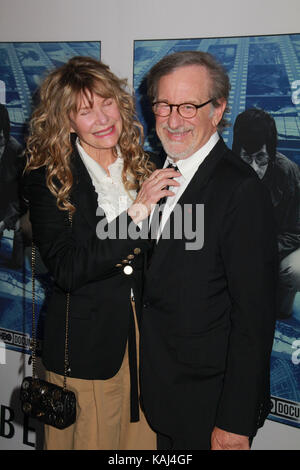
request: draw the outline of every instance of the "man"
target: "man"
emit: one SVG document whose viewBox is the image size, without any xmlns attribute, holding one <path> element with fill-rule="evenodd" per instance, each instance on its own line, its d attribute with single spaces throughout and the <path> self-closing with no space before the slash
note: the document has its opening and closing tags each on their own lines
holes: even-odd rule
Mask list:
<svg viewBox="0 0 300 470">
<path fill-rule="evenodd" d="M 158 436 L 158 449 L 249 449 L 249 440 L 263 423 L 269 411 L 269 363 L 274 331 L 274 300 L 277 266 L 277 253 L 269 194 L 251 169 L 231 153 L 217 133 L 217 128 L 224 125 L 223 115 L 226 108 L 230 85 L 226 73 L 209 53 L 185 51 L 167 56 L 152 68 L 149 74 L 148 89 L 156 120 L 156 131 L 167 155 L 165 166 L 176 162 L 179 173 L 175 176 L 173 188 L 165 190 L 167 198 L 157 239 L 145 278 L 143 311 L 141 323 L 141 379 L 142 401 L 148 420 Z M 150 178 L 148 186 L 149 193 L 156 188 L 166 186 L 166 170 L 156 170 Z M 146 184 L 140 196 L 140 202 L 146 201 Z M 204 239 L 202 244 L 198 231 L 203 231 Z M 190 235 L 194 230 L 195 236 L 194 247 Z M 192 220 L 192 230 L 184 225 Z M 170 215 L 168 221 L 165 216 L 166 209 Z"/>
<path fill-rule="evenodd" d="M 233 151 L 254 169 L 262 182 L 270 191 L 276 223 L 278 248 L 280 261 L 279 272 L 278 306 L 277 317 L 282 319 L 290 317 L 296 293 L 300 290 L 300 175 L 299 166 L 277 151 L 277 133 L 275 121 L 271 115 L 260 109 L 253 108 L 245 111 L 237 117 L 234 127 Z"/>
</svg>

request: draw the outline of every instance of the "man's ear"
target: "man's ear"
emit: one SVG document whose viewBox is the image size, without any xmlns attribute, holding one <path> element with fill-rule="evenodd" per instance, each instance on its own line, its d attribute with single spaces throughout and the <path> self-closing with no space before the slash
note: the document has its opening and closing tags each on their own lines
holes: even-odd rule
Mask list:
<svg viewBox="0 0 300 470">
<path fill-rule="evenodd" d="M 218 102 L 219 106 L 214 108 L 214 112 L 212 122 L 215 127 L 217 127 L 222 118 L 225 111 L 227 104 L 227 100 L 226 102 L 225 98 L 221 98 L 216 101 Z"/>
</svg>

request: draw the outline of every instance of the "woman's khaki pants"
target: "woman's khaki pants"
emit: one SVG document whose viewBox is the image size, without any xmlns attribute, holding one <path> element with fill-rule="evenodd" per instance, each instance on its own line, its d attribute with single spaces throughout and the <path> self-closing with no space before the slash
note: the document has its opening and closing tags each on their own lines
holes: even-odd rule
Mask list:
<svg viewBox="0 0 300 470">
<path fill-rule="evenodd" d="M 88 380 L 72 378 L 67 378 L 67 388 L 75 392 L 77 401 L 77 419 L 73 425 L 63 430 L 59 430 L 50 426 L 45 426 L 45 450 L 156 450 L 156 435 L 149 426 L 141 409 L 140 410 L 140 421 L 134 423 L 130 422 L 130 381 L 128 355 L 128 347 L 126 350 L 121 368 L 115 376 L 106 380 Z M 50 372 L 46 372 L 46 380 L 59 385 L 63 386 L 63 376 Z M 137 351 L 138 349 L 138 336 L 137 338 Z"/>
</svg>

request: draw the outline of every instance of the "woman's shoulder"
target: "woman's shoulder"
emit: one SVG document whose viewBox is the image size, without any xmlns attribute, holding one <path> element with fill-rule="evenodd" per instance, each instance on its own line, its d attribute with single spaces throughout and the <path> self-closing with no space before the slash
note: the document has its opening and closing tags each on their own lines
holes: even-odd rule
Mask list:
<svg viewBox="0 0 300 470">
<path fill-rule="evenodd" d="M 28 171 L 27 169 L 25 172 L 25 176 L 29 178 L 34 178 L 45 177 L 46 173 L 46 166 L 44 165 L 37 168 L 31 169 Z"/>
<path fill-rule="evenodd" d="M 24 176 L 23 177 L 24 185 L 29 185 L 39 183 L 45 183 L 46 181 L 46 166 L 41 166 L 41 167 L 27 171 L 25 170 Z"/>
<path fill-rule="evenodd" d="M 25 171 L 22 178 L 21 185 L 22 196 L 25 201 L 29 201 L 31 199 L 31 195 L 34 189 L 42 186 L 46 186 L 46 168 L 47 167 L 43 166 L 29 171 Z"/>
</svg>

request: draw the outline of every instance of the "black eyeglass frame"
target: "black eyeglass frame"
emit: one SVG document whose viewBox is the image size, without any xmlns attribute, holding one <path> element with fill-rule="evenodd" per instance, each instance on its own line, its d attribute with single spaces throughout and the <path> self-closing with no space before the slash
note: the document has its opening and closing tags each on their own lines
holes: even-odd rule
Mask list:
<svg viewBox="0 0 300 470">
<path fill-rule="evenodd" d="M 186 118 L 180 112 L 179 107 L 185 105 L 190 105 L 194 107 L 195 109 L 195 114 L 189 118 L 193 118 L 196 114 L 198 109 L 199 109 L 205 106 L 210 103 L 215 99 L 213 98 L 199 105 L 197 105 L 193 103 L 188 103 L 188 102 L 177 104 L 173 104 L 162 101 L 157 101 L 152 103 L 152 109 L 156 104 L 160 103 L 164 103 L 164 104 L 169 107 L 169 113 L 163 116 L 159 114 L 155 113 L 155 112 L 153 109 L 154 114 L 159 116 L 161 117 L 165 117 L 169 116 L 172 112 L 173 107 L 177 107 L 177 111 L 180 116 L 184 118 Z"/>
</svg>

